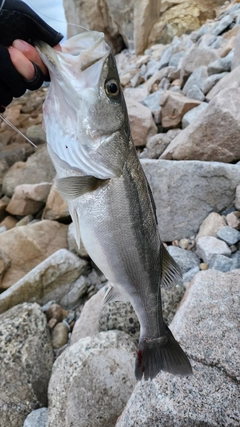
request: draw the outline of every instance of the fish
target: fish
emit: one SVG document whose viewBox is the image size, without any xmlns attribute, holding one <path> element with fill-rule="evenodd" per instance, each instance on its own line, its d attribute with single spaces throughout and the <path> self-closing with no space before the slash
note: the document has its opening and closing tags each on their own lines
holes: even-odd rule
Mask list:
<svg viewBox="0 0 240 427">
<path fill-rule="evenodd" d="M 192 373 L 191 365 L 187 356 L 164 321 L 162 311 L 161 288 L 170 286 L 181 277 L 180 269 L 163 244 L 160 237 L 155 204 L 151 190 L 141 165 L 132 139 L 126 105 L 122 91 L 115 59 L 101 32 L 89 31 L 72 37 L 61 45 L 61 51 L 56 51 L 41 41 L 38 45 L 38 51 L 50 74 L 51 84 L 43 108 L 43 118 L 49 153 L 57 172 L 57 187 L 61 195 L 68 203 L 70 213 L 74 224 L 76 242 L 80 245 L 80 236 L 89 255 L 111 284 L 104 300 L 105 303 L 125 300 L 130 301 L 138 317 L 140 324 L 140 336 L 138 348 L 136 353 L 135 374 L 137 380 L 152 380 L 161 371 L 186 376 Z"/>
</svg>

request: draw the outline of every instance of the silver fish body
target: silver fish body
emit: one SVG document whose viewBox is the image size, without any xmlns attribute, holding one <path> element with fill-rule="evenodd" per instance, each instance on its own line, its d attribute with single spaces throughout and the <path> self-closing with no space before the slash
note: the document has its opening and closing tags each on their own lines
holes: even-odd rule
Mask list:
<svg viewBox="0 0 240 427">
<path fill-rule="evenodd" d="M 191 366 L 187 357 L 164 322 L 162 317 L 161 286 L 169 286 L 180 274 L 179 269 L 164 247 L 160 239 L 153 197 L 135 150 L 130 131 L 127 111 L 114 58 L 104 40 L 103 33 L 90 32 L 68 40 L 63 48 L 63 52 L 57 52 L 42 43 L 39 47 L 42 58 L 50 70 L 51 86 L 44 107 L 44 119 L 49 151 L 57 172 L 59 191 L 68 202 L 69 208 L 74 224 L 77 243 L 82 239 L 88 253 L 113 286 L 106 298 L 107 301 L 124 297 L 131 302 L 138 316 L 141 325 L 139 346 L 137 352 L 135 372 L 137 380 L 154 378 L 161 369 L 174 374 L 186 375 L 191 374 Z"/>
</svg>

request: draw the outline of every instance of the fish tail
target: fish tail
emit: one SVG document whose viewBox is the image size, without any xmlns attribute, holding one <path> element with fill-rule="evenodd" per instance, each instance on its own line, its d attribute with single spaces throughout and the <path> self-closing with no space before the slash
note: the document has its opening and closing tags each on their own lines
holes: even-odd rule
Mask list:
<svg viewBox="0 0 240 427">
<path fill-rule="evenodd" d="M 175 375 L 179 375 L 186 376 L 192 374 L 192 369 L 188 358 L 174 337 L 169 328 L 166 327 L 166 335 L 160 338 L 150 339 L 145 338 L 141 340 L 139 344 L 135 366 L 135 374 L 137 380 L 141 380 L 144 375 L 144 380 L 152 379 L 161 371 L 165 371 Z"/>
</svg>

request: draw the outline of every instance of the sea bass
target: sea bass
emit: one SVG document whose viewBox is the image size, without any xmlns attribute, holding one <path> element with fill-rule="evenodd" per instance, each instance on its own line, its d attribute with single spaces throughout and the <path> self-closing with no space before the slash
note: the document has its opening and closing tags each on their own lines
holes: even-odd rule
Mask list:
<svg viewBox="0 0 240 427">
<path fill-rule="evenodd" d="M 169 286 L 180 276 L 180 270 L 161 242 L 158 229 L 155 205 L 151 191 L 137 155 L 131 136 L 127 111 L 121 87 L 114 57 L 104 39 L 104 33 L 88 32 L 69 39 L 62 46 L 62 52 L 56 51 L 42 42 L 39 46 L 40 55 L 50 71 L 51 84 L 43 109 L 45 127 L 49 152 L 57 172 L 57 186 L 63 198 L 67 200 L 75 229 L 76 242 L 80 244 L 80 236 L 89 255 L 110 282 L 112 286 L 105 300 L 107 302 L 124 298 L 130 301 L 140 321 L 140 339 L 136 358 L 135 373 L 137 379 L 152 379 L 162 370 L 173 374 L 188 375 L 192 372 L 188 358 L 163 320 L 161 301 L 161 286 Z"/>
</svg>

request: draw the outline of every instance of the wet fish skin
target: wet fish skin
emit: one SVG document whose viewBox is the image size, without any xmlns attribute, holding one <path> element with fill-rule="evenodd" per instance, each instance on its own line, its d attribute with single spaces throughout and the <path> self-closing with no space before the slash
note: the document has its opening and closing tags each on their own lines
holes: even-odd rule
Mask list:
<svg viewBox="0 0 240 427">
<path fill-rule="evenodd" d="M 91 52 L 85 56 L 84 67 L 76 74 L 77 58 L 72 68 L 79 79 L 84 80 L 87 71 L 93 76 L 93 85 L 86 76 L 86 88 L 74 80 L 77 76 L 72 76 L 71 84 L 66 79 L 69 75 L 68 64 L 62 65 L 64 54 L 56 53 L 44 45 L 40 47 L 42 58 L 49 68 L 52 84 L 44 109 L 44 118 L 50 155 L 57 171 L 59 191 L 68 202 L 76 232 L 76 240 L 79 245 L 80 235 L 88 253 L 113 286 L 106 298 L 107 301 L 124 297 L 132 303 L 140 322 L 140 340 L 136 358 L 135 373 L 137 379 L 152 379 L 162 370 L 175 374 L 188 375 L 192 372 L 189 360 L 162 319 L 161 286 L 168 286 L 179 278 L 180 270 L 161 242 L 157 225 L 156 210 L 150 188 L 138 158 L 131 136 L 126 106 L 121 89 L 115 60 L 108 48 L 99 42 L 97 33 L 92 34 L 87 33 L 86 37 L 92 37 L 96 45 L 93 56 L 98 57 L 98 42 L 101 46 L 102 54 L 95 63 L 91 57 Z M 63 119 L 56 117 L 62 110 L 66 110 Z M 65 87 L 72 86 L 70 99 Z M 71 39 L 67 43 L 71 52 Z M 55 113 L 55 122 L 52 118 Z"/>
</svg>

